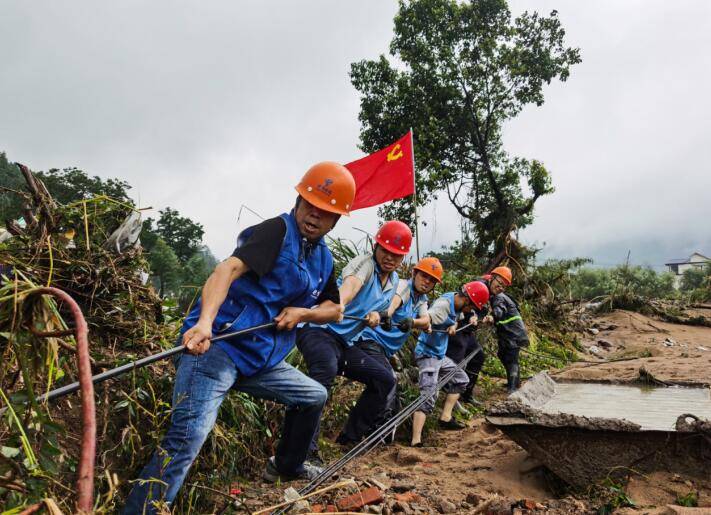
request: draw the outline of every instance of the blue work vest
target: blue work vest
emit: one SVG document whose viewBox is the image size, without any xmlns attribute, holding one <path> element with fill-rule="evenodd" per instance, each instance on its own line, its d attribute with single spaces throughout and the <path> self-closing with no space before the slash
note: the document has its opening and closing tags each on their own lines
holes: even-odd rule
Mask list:
<svg viewBox="0 0 711 515">
<path fill-rule="evenodd" d="M 398 279 L 397 273 L 393 271 L 388 279 L 393 287 L 384 292 L 380 282 L 378 265 L 374 262 L 375 268 L 373 273 L 368 281 L 364 283 L 356 295 L 345 308 L 345 315 L 359 317 L 364 317 L 371 312 L 384 310 L 388 308 L 395 292 Z M 344 319 L 340 324 L 334 322 L 327 324 L 327 330 L 341 337 L 347 346 L 351 347 L 367 326 L 364 322 Z M 337 281 L 339 288 L 342 284 L 343 280 L 342 274 Z"/>
<path fill-rule="evenodd" d="M 415 355 L 417 358 L 422 357 L 432 357 L 442 359 L 446 353 L 447 349 L 449 335 L 445 333 L 434 333 L 428 334 L 422 331 L 418 339 L 418 343 L 415 349 Z M 450 310 L 447 320 L 440 324 L 433 324 L 432 329 L 445 330 L 456 323 L 456 319 L 458 314 L 455 310 L 454 303 L 455 292 L 449 292 L 442 295 L 442 297 L 447 298 L 450 304 Z"/>
<path fill-rule="evenodd" d="M 281 218 L 285 221 L 286 231 L 280 252 L 271 270 L 260 278 L 250 271 L 231 283 L 225 302 L 221 305 L 211 330 L 215 336 L 270 322 L 287 306 L 310 308 L 315 305 L 333 270 L 333 259 L 330 251 L 322 239 L 314 245 L 310 252 L 305 256 L 304 242 L 293 214 L 281 214 Z M 251 376 L 263 370 L 268 370 L 282 361 L 295 345 L 295 331 L 277 331 L 271 328 L 216 342 L 230 357 L 242 375 Z M 201 309 L 200 300 L 185 319 L 181 334 L 197 324 Z"/>
<path fill-rule="evenodd" d="M 410 289 L 410 294 L 407 302 L 403 302 L 393 314 L 392 319 L 394 327 L 389 331 L 385 330 L 381 325 L 374 328 L 366 327 L 359 338 L 366 340 L 373 340 L 383 347 L 385 354 L 389 357 L 395 354 L 406 342 L 409 334 L 401 331 L 395 326 L 400 322 L 406 318 L 417 318 L 419 308 L 422 303 L 427 301 L 427 295 L 416 294 L 411 281 L 408 281 Z"/>
</svg>

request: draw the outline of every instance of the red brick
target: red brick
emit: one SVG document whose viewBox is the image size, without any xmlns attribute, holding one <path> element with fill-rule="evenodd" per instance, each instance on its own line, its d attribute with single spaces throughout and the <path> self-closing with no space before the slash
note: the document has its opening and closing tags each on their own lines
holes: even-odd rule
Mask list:
<svg viewBox="0 0 711 515">
<path fill-rule="evenodd" d="M 335 505 L 330 504 L 326 506 L 326 508 L 325 512 L 328 513 L 337 513 L 338 509 Z"/>
<path fill-rule="evenodd" d="M 352 495 L 343 498 L 337 501 L 337 507 L 342 511 L 354 511 L 367 505 L 379 503 L 383 501 L 383 493 L 376 487 L 370 487 Z"/>
<path fill-rule="evenodd" d="M 417 503 L 421 501 L 421 497 L 416 493 L 411 491 L 404 493 L 398 493 L 394 494 L 394 498 L 398 501 L 409 503 L 413 502 Z"/>
<path fill-rule="evenodd" d="M 528 499 L 524 499 L 522 503 L 522 507 L 528 510 L 535 510 L 536 508 L 536 502 L 532 500 Z"/>
<path fill-rule="evenodd" d="M 321 513 L 325 511 L 325 509 L 324 505 L 318 504 L 317 505 L 313 505 L 311 508 L 311 512 L 314 513 Z"/>
</svg>

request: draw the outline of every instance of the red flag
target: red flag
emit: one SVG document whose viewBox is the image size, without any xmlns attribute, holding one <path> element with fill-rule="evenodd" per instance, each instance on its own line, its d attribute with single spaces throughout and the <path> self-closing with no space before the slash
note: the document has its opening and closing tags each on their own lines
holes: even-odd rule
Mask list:
<svg viewBox="0 0 711 515">
<path fill-rule="evenodd" d="M 351 211 L 373 206 L 395 199 L 414 194 L 414 168 L 412 130 L 396 142 L 385 148 L 363 158 L 345 165 L 353 175 L 356 185 L 356 195 Z"/>
</svg>

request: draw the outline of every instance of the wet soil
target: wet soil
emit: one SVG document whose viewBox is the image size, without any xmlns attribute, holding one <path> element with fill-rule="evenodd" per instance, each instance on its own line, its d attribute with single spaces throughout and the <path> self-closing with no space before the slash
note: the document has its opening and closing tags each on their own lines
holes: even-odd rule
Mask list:
<svg viewBox="0 0 711 515">
<path fill-rule="evenodd" d="M 381 447 L 351 463 L 341 475 L 385 487 L 386 501 L 380 507 L 385 513 L 395 491 L 415 491 L 422 499 L 407 508 L 412 513 L 532 513 L 595 513 L 603 501 L 587 496 L 588 492 L 572 492 L 523 449 L 490 424 L 479 414 L 472 419 L 466 429 L 452 432 L 432 431 L 425 436 L 425 447 L 414 449 L 400 443 Z M 711 328 L 665 323 L 633 312 L 617 311 L 594 319 L 595 331 L 587 331 L 580 336 L 585 349 L 595 346 L 594 354 L 583 354 L 584 359 L 592 361 L 629 357 L 635 359 L 603 364 L 578 363 L 550 373 L 557 380 L 639 385 L 640 376 L 651 383 L 702 387 L 711 385 Z M 707 481 L 682 477 L 673 473 L 657 472 L 643 476 L 630 471 L 624 492 L 637 506 L 617 509 L 618 513 L 668 513 L 667 506 L 691 494 L 700 506 L 711 507 L 711 470 Z M 505 399 L 503 386 L 486 401 L 492 403 Z M 708 317 L 711 310 L 703 310 Z"/>
</svg>

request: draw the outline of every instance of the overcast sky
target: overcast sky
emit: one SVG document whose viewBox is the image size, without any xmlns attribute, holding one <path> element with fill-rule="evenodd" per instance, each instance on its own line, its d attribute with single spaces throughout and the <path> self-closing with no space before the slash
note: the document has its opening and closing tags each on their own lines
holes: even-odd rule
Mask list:
<svg viewBox="0 0 711 515">
<path fill-rule="evenodd" d="M 323 160 L 350 161 L 358 158 L 358 97 L 348 78 L 350 62 L 386 53 L 397 3 L 383 0 L 325 1 L 211 1 L 33 2 L 5 0 L 0 7 L 0 151 L 36 170 L 75 165 L 93 175 L 126 179 L 140 205 L 158 209 L 170 206 L 205 226 L 205 242 L 220 259 L 231 253 L 238 230 L 259 220 L 247 212 L 237 225 L 238 211 L 243 204 L 269 218 L 289 208 L 295 196 L 293 186 L 310 164 Z M 583 63 L 574 67 L 568 81 L 547 86 L 545 106 L 529 108 L 506 127 L 505 144 L 512 155 L 540 159 L 552 173 L 557 192 L 537 203 L 535 224 L 520 235 L 526 243 L 544 244 L 547 257 L 588 256 L 603 265 L 620 263 L 630 250 L 632 262 L 660 265 L 667 259 L 685 257 L 697 250 L 711 255 L 711 3 L 706 0 L 519 1 L 511 2 L 512 12 L 558 10 L 570 44 L 581 48 Z M 458 221 L 452 209 L 442 202 L 424 209 L 421 216 L 430 222 L 421 235 L 422 250 L 436 249 L 458 237 Z M 357 227 L 374 233 L 377 221 L 375 207 L 341 220 L 334 235 L 358 239 Z"/>
</svg>

